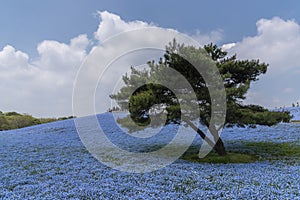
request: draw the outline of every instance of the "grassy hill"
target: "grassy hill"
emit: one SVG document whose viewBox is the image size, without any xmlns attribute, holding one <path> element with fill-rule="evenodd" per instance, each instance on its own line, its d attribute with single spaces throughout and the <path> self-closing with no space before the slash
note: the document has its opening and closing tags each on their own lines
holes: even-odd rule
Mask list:
<svg viewBox="0 0 300 200">
<path fill-rule="evenodd" d="M 0 111 L 0 131 L 4 130 L 8 130 L 21 128 L 29 126 L 41 124 L 61 120 L 73 118 L 73 116 L 57 118 L 36 118 L 28 114 L 22 114 L 15 112 L 8 112 L 4 113 Z"/>
</svg>

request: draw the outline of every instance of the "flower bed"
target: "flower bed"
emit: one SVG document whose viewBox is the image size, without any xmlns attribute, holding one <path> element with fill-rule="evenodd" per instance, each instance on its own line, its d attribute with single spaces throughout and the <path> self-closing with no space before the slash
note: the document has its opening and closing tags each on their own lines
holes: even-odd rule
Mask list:
<svg viewBox="0 0 300 200">
<path fill-rule="evenodd" d="M 195 163 L 179 159 L 174 163 L 162 169 L 150 173 L 134 174 L 116 171 L 105 166 L 90 155 L 82 144 L 76 131 L 73 120 L 68 120 L 16 130 L 0 132 L 0 155 L 1 159 L 0 166 L 0 199 L 244 199 L 294 199 L 299 198 L 300 184 L 300 165 L 299 160 L 292 158 L 295 162 L 286 162 L 282 160 L 261 160 L 253 163 L 243 164 L 221 164 Z M 229 149 L 238 150 L 243 142 L 258 142 L 289 143 L 300 146 L 300 124 L 280 124 L 273 127 L 265 127 L 259 126 L 255 129 L 245 128 L 228 128 L 223 131 L 222 138 Z"/>
</svg>

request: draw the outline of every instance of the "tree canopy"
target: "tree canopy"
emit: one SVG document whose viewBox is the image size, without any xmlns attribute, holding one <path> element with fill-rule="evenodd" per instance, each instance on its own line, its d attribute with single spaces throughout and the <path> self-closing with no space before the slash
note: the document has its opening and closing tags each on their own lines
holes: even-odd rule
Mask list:
<svg viewBox="0 0 300 200">
<path fill-rule="evenodd" d="M 270 126 L 282 122 L 288 122 L 291 118 L 289 113 L 271 111 L 258 105 L 244 105 L 243 102 L 250 87 L 250 84 L 259 80 L 259 76 L 266 73 L 268 65 L 257 60 L 238 60 L 236 55 L 231 56 L 227 56 L 227 52 L 212 43 L 204 46 L 204 48 L 197 48 L 193 46 L 186 46 L 183 44 L 178 44 L 175 40 L 166 47 L 165 55 L 158 62 L 152 61 L 148 62 L 149 69 L 138 70 L 132 66 L 131 73 L 122 77 L 125 84 L 118 93 L 110 96 L 111 98 L 116 100 L 121 109 L 128 109 L 131 115 L 119 121 L 123 125 L 130 129 L 132 123 L 127 122 L 129 117 L 142 128 L 144 126 L 150 124 L 154 126 L 162 123 L 185 123 L 191 127 L 210 145 L 214 148 L 219 155 L 226 155 L 225 147 L 222 141 L 218 136 L 218 129 L 223 128 L 216 125 L 210 125 L 213 118 L 212 105 L 219 100 L 217 96 L 221 89 L 220 85 L 215 86 L 213 91 L 210 90 L 211 84 L 206 81 L 205 77 L 214 77 L 220 75 L 222 86 L 225 91 L 225 105 L 218 103 L 218 106 L 226 107 L 226 113 L 219 113 L 225 117 L 224 124 L 228 126 L 238 125 L 237 126 L 253 125 L 257 124 Z M 209 139 L 205 133 L 193 124 L 193 120 L 199 120 L 200 123 L 208 127 L 210 133 L 214 136 L 214 140 Z M 177 76 L 173 76 L 171 70 L 178 71 L 191 86 L 189 89 Z M 151 122 L 151 115 L 161 116 L 163 113 L 167 113 L 167 119 Z M 201 69 L 201 73 L 194 67 L 195 62 Z M 173 83 L 171 88 L 160 83 Z M 196 95 L 196 102 L 191 96 Z M 218 72 L 212 70 L 215 66 Z M 214 91 L 215 93 L 214 97 L 211 96 Z M 200 112 L 200 116 L 194 108 Z M 171 73 L 166 73 L 169 69 Z"/>
</svg>

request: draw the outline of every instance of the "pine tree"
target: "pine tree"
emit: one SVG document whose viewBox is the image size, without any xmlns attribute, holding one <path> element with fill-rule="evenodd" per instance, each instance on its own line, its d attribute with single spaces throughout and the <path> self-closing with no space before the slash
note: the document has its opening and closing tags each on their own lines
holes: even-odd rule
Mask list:
<svg viewBox="0 0 300 200">
<path fill-rule="evenodd" d="M 159 62 L 152 61 L 148 62 L 149 70 L 138 70 L 132 66 L 130 75 L 126 74 L 123 78 L 125 85 L 118 93 L 110 96 L 111 98 L 116 100 L 120 107 L 130 111 L 130 116 L 118 121 L 123 125 L 130 129 L 133 125 L 127 122 L 129 117 L 141 127 L 150 124 L 154 126 L 158 125 L 165 120 L 157 120 L 151 123 L 151 115 L 161 115 L 167 111 L 167 116 L 166 123 L 183 123 L 189 126 L 193 129 L 221 156 L 226 155 L 226 151 L 222 139 L 218 137 L 218 130 L 223 127 L 218 127 L 210 124 L 212 117 L 211 111 L 212 103 L 215 99 L 211 99 L 208 86 L 203 77 L 183 55 L 196 63 L 200 63 L 205 67 L 201 70 L 208 75 L 213 72 L 210 70 L 211 62 L 216 66 L 220 73 L 226 94 L 226 101 L 225 126 L 243 126 L 248 125 L 253 126 L 257 124 L 270 126 L 283 121 L 288 122 L 291 118 L 288 112 L 276 112 L 270 111 L 258 105 L 243 105 L 243 101 L 251 83 L 257 81 L 259 76 L 266 73 L 268 65 L 257 60 L 238 60 L 235 55 L 228 57 L 225 51 L 213 44 L 209 44 L 201 48 L 179 44 L 175 40 L 166 47 L 166 51 L 163 58 L 160 58 Z M 184 105 L 197 105 L 200 111 L 200 117 L 186 106 L 186 108 L 181 108 L 180 105 L 184 99 L 178 99 L 174 93 L 174 89 L 178 93 L 184 95 L 185 102 L 188 100 L 191 93 L 195 93 L 197 100 L 188 102 Z M 192 91 L 176 81 L 173 76 L 166 76 L 164 72 L 169 69 L 173 69 L 180 73 L 189 83 L 192 87 Z M 173 91 L 163 85 L 154 83 L 149 84 L 146 80 L 162 80 L 170 82 L 174 81 Z M 198 127 L 193 124 L 193 120 L 198 120 L 201 124 L 205 125 L 213 136 L 213 141 Z"/>
</svg>

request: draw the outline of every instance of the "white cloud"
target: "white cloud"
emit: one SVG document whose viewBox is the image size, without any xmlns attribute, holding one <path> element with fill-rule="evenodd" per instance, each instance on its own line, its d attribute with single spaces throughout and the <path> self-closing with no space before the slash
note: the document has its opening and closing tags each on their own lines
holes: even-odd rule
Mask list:
<svg viewBox="0 0 300 200">
<path fill-rule="evenodd" d="M 211 43 L 216 43 L 220 42 L 223 38 L 223 31 L 221 30 L 217 30 L 209 32 L 211 33 L 206 34 L 202 34 L 200 30 L 197 30 L 196 34 L 192 35 L 191 37 L 195 39 L 197 41 L 202 45 L 205 45 Z"/>
<path fill-rule="evenodd" d="M 86 35 L 81 35 L 72 39 L 69 44 L 60 43 L 56 41 L 44 41 L 36 47 L 40 56 L 34 61 L 30 61 L 29 57 L 26 53 L 16 50 L 11 46 L 5 46 L 1 52 L 0 50 L 0 76 L 1 80 L 0 89 L 0 93 L 6 95 L 2 95 L 0 100 L 1 110 L 7 111 L 12 110 L 29 113 L 39 116 L 55 116 L 68 115 L 72 113 L 72 108 L 71 106 L 73 81 L 77 70 L 83 60 L 86 56 L 86 52 L 85 50 L 89 42 Z"/>
<path fill-rule="evenodd" d="M 70 48 L 74 49 L 74 50 L 85 51 L 85 50 L 87 47 L 91 42 L 88 38 L 86 34 L 82 34 L 70 40 Z"/>
<path fill-rule="evenodd" d="M 226 51 L 230 51 L 230 49 L 231 49 L 237 44 L 235 43 L 228 43 L 223 45 L 222 44 L 222 49 Z"/>
<path fill-rule="evenodd" d="M 13 70 L 11 69 L 23 67 L 27 67 L 27 65 L 29 57 L 26 53 L 19 51 L 15 50 L 15 48 L 9 45 L 8 45 L 4 47 L 0 53 L 0 69 Z"/>
<path fill-rule="evenodd" d="M 125 21 L 119 16 L 115 14 L 105 11 L 101 12 L 97 12 L 100 17 L 101 21 L 96 32 L 94 34 L 95 38 L 101 42 L 102 40 L 102 42 L 107 39 L 123 32 L 130 31 L 143 28 L 156 27 L 158 26 L 153 23 L 149 23 L 141 21 L 136 20 L 127 22 Z M 223 35 L 222 30 L 214 30 L 207 34 L 202 33 L 199 29 L 198 31 L 197 29 L 196 34 L 190 36 L 193 38 L 202 45 L 212 42 L 215 43 L 219 42 L 223 39 Z"/>
<path fill-rule="evenodd" d="M 59 71 L 64 70 L 73 70 L 78 68 L 78 66 L 86 56 L 86 49 L 89 44 L 89 41 L 86 35 L 79 35 L 78 37 L 71 39 L 70 44 L 60 43 L 56 41 L 52 41 L 46 40 L 39 44 L 37 48 L 39 55 L 39 60 L 34 63 L 40 67 L 45 69 Z"/>
<path fill-rule="evenodd" d="M 188 37 L 179 37 L 179 32 L 175 30 L 159 28 L 147 23 L 138 21 L 126 22 L 118 16 L 105 11 L 99 13 L 102 20 L 95 35 L 96 39 L 98 39 L 101 45 L 97 50 L 93 48 L 92 52 L 97 51 L 97 56 L 89 60 L 88 59 L 87 69 L 80 71 L 80 78 L 76 81 L 80 97 L 84 96 L 86 98 L 75 101 L 82 106 L 77 115 L 86 115 L 94 113 L 94 106 L 86 107 L 90 104 L 89 99 L 96 97 L 96 102 L 102 102 L 96 104 L 96 111 L 97 113 L 106 111 L 110 106 L 111 101 L 108 94 L 112 94 L 115 87 L 119 87 L 119 81 L 125 73 L 130 71 L 130 66 L 137 66 L 147 63 L 147 61 L 157 59 L 163 55 L 167 43 L 172 41 L 175 36 L 178 41 L 188 43 Z M 94 94 L 97 85 L 95 82 L 99 79 L 100 81 L 99 86 Z M 105 74 L 100 77 L 102 70 Z M 112 58 L 108 62 L 107 58 Z M 199 38 L 202 35 L 198 34 Z"/>
<path fill-rule="evenodd" d="M 91 52 L 87 51 L 88 47 L 94 50 L 95 46 L 91 46 L 92 42 L 84 33 L 72 39 L 67 43 L 50 40 L 43 40 L 37 47 L 38 57 L 33 60 L 26 52 L 20 51 L 9 45 L 5 46 L 0 51 L 0 93 L 2 94 L 0 100 L 0 110 L 8 111 L 13 110 L 21 112 L 27 112 L 39 116 L 55 116 L 68 115 L 72 114 L 72 95 L 73 83 L 78 69 L 82 62 Z M 270 64 L 267 74 L 262 76 L 258 82 L 252 85 L 246 103 L 257 103 L 269 107 L 289 105 L 293 102 L 299 101 L 300 92 L 299 87 L 300 59 L 300 25 L 294 20 L 284 20 L 278 17 L 270 19 L 261 19 L 256 22 L 257 34 L 232 43 L 223 45 L 222 48 L 226 50 L 231 54 L 236 52 L 239 59 L 257 59 Z M 101 20 L 98 27 L 95 27 L 94 37 L 100 44 L 113 36 L 120 33 L 143 28 L 156 27 L 153 23 L 149 23 L 141 21 L 124 21 L 120 16 L 105 11 L 98 13 Z M 162 50 L 165 44 L 164 41 L 169 37 L 167 29 L 161 29 L 165 31 L 166 35 L 146 35 L 139 35 L 134 38 L 126 38 L 126 40 L 131 41 L 133 46 L 156 46 L 161 45 Z M 223 35 L 222 30 L 216 30 L 207 34 L 197 31 L 192 37 L 202 45 L 211 42 L 218 43 L 222 41 Z M 144 64 L 146 58 L 141 56 L 128 56 L 116 61 L 114 64 L 120 66 L 130 65 L 134 63 Z M 103 55 L 112 56 L 122 48 L 127 49 L 128 42 L 111 47 L 103 47 Z M 105 84 L 110 85 L 115 78 L 120 76 L 118 67 L 113 71 L 112 69 L 110 76 L 104 77 Z M 89 72 L 90 78 L 95 78 L 94 72 L 98 69 L 94 69 Z M 156 59 L 160 53 L 156 52 L 151 59 Z M 103 106 L 107 106 L 107 102 L 102 102 Z M 86 85 L 90 81 L 86 79 Z"/>
<path fill-rule="evenodd" d="M 241 58 L 259 58 L 261 60 L 270 64 L 270 71 L 275 71 L 279 72 L 286 71 L 290 69 L 300 65 L 300 60 L 298 59 L 300 55 L 300 51 L 299 47 L 300 43 L 300 25 L 293 20 L 289 20 L 285 21 L 283 19 L 276 17 L 269 20 L 265 19 L 260 20 L 256 23 L 257 27 L 257 35 L 253 37 L 248 37 L 244 38 L 241 42 L 237 42 L 235 46 L 230 50 L 239 52 L 238 57 Z"/>
<path fill-rule="evenodd" d="M 101 19 L 101 21 L 96 32 L 94 34 L 95 38 L 100 41 L 102 41 L 122 32 L 127 31 L 153 26 L 154 25 L 141 21 L 135 21 L 125 22 L 125 21 L 121 19 L 121 17 L 115 14 L 105 11 L 101 12 L 98 12 L 99 15 Z"/>
<path fill-rule="evenodd" d="M 299 98 L 300 94 L 300 90 L 298 89 L 299 81 L 295 74 L 299 74 L 300 66 L 300 25 L 294 20 L 284 20 L 278 17 L 275 17 L 271 19 L 261 19 L 256 23 L 257 27 L 257 36 L 245 37 L 242 41 L 231 44 L 223 45 L 231 54 L 236 52 L 239 59 L 258 59 L 269 64 L 267 74 L 262 76 L 260 80 L 252 86 L 251 90 L 261 95 L 256 95 L 256 99 L 254 96 L 248 95 L 247 103 L 258 103 L 268 107 L 277 107 L 285 105 L 290 105 L 292 101 Z M 289 95 L 286 95 L 288 91 Z"/>
</svg>

